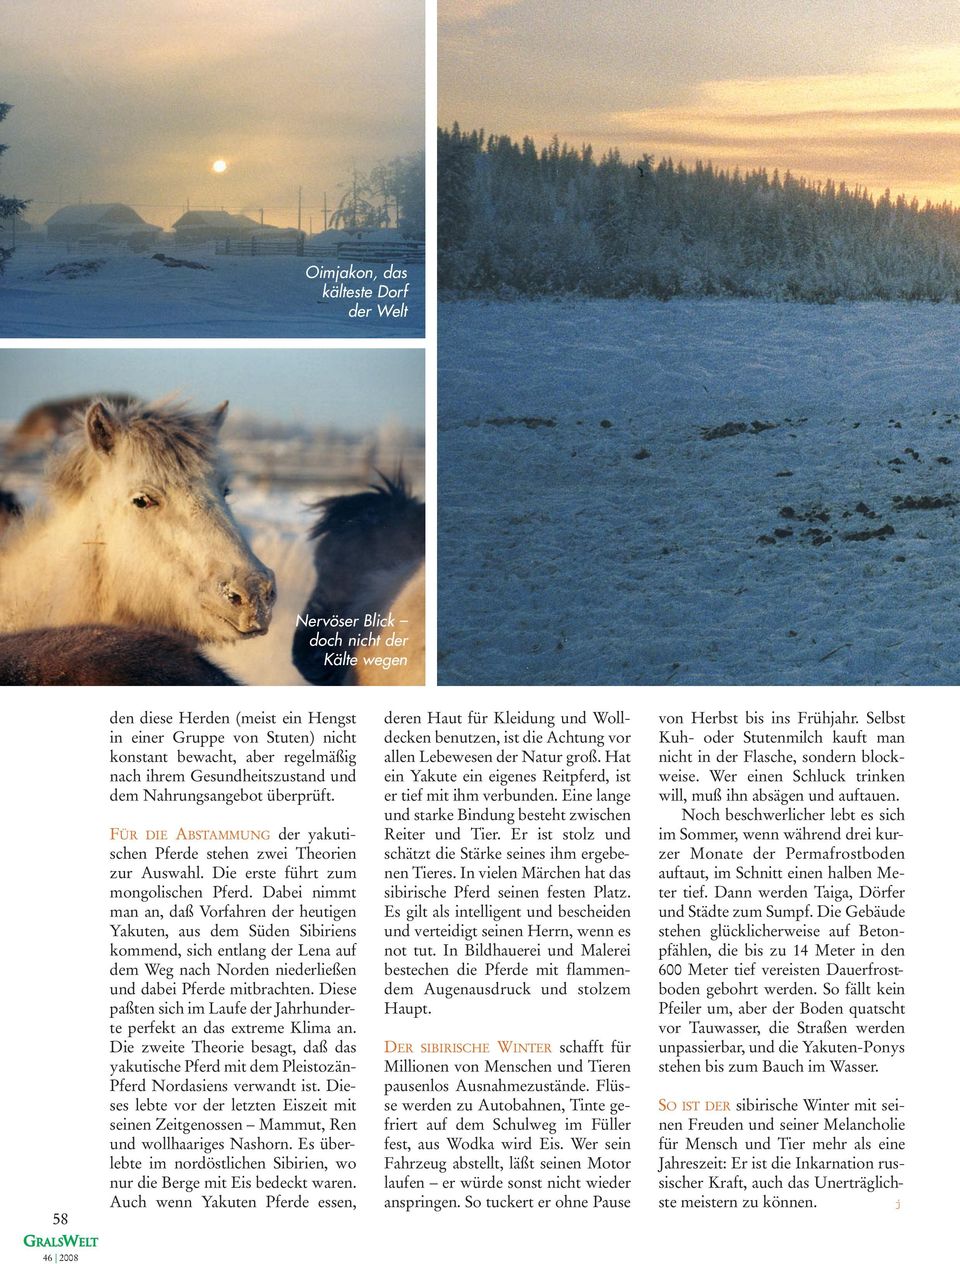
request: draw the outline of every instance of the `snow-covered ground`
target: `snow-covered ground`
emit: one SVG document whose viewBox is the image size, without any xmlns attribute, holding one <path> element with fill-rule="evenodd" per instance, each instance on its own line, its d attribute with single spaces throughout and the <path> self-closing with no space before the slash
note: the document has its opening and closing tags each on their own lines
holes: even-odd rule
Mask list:
<svg viewBox="0 0 960 1264">
<path fill-rule="evenodd" d="M 135 254 L 92 246 L 85 251 L 58 251 L 50 245 L 18 247 L 0 282 L 0 336 L 9 337 L 421 337 L 424 329 L 424 266 L 409 264 L 410 292 L 405 300 L 408 311 L 401 317 L 378 317 L 376 300 L 366 304 L 374 313 L 368 318 L 349 317 L 354 300 L 323 297 L 323 281 L 306 278 L 309 265 L 335 265 L 336 259 L 287 256 L 257 257 L 217 256 L 210 250 L 161 246 L 158 253 L 203 267 L 168 266 L 147 254 Z M 385 265 L 370 264 L 379 273 Z"/>
<path fill-rule="evenodd" d="M 441 683 L 910 684 L 960 682 L 960 306 L 877 303 L 821 307 L 750 300 L 449 302 L 440 308 L 439 669 Z"/>
</svg>

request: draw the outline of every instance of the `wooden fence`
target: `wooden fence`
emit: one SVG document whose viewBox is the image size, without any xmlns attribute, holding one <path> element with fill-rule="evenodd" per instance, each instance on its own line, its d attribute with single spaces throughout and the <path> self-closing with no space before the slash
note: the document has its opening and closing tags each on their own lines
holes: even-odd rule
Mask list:
<svg viewBox="0 0 960 1264">
<path fill-rule="evenodd" d="M 424 242 L 412 241 L 355 241 L 326 244 L 311 243 L 302 239 L 276 239 L 252 237 L 246 240 L 217 242 L 215 254 L 250 257 L 261 256 L 293 256 L 317 258 L 324 257 L 342 259 L 347 261 L 377 263 L 384 262 L 423 263 L 425 258 Z"/>
</svg>

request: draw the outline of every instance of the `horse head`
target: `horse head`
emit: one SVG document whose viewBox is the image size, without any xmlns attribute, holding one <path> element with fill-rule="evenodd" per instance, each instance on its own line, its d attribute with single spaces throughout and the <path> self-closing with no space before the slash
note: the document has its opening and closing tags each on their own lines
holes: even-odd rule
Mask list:
<svg viewBox="0 0 960 1264">
<path fill-rule="evenodd" d="M 227 476 L 217 448 L 217 438 L 228 409 L 226 402 L 208 414 L 190 412 L 185 405 L 163 401 L 152 406 L 97 398 L 88 405 L 81 426 L 51 468 L 51 498 L 75 520 L 70 525 L 88 536 L 81 544 L 91 552 L 100 618 L 103 622 L 150 625 L 180 630 L 204 642 L 230 641 L 267 633 L 276 593 L 273 573 L 254 555 L 240 531 L 227 504 Z"/>
</svg>

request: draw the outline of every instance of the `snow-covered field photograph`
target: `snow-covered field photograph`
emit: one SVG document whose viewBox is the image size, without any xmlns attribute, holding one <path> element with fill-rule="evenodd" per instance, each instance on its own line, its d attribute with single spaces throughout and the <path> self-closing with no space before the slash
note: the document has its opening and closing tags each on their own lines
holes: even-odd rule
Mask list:
<svg viewBox="0 0 960 1264">
<path fill-rule="evenodd" d="M 144 0 L 97 0 L 66 6 L 53 0 L 13 0 L 5 7 L 4 76 L 0 92 L 0 338 L 307 338 L 424 337 L 424 7 L 401 0 L 359 0 L 347 7 L 307 5 L 291 0 L 262 5 L 249 0 L 171 0 L 161 11 Z"/>
<path fill-rule="evenodd" d="M 751 17 L 711 0 L 695 6 L 602 0 L 574 48 L 531 3 L 469 4 L 449 0 L 441 27 L 439 197 L 438 678 L 444 684 L 939 684 L 960 682 L 960 231 L 956 81 L 960 47 L 944 42 L 936 5 L 831 4 L 831 22 L 764 2 Z"/>
<path fill-rule="evenodd" d="M 424 429 L 422 351 L 385 347 L 380 349 L 0 350 L 0 684 L 196 684 L 383 685 L 423 683 Z"/>
</svg>

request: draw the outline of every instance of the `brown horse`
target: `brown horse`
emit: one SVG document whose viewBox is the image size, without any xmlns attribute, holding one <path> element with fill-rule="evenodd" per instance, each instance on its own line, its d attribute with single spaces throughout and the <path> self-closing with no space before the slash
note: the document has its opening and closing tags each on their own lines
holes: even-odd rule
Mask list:
<svg viewBox="0 0 960 1264">
<path fill-rule="evenodd" d="M 77 426 L 96 397 L 82 396 L 69 399 L 46 401 L 32 407 L 24 414 L 5 444 L 5 455 L 10 458 L 26 457 L 47 451 L 58 438 Z M 101 397 L 114 407 L 126 407 L 138 402 L 135 396 L 125 394 L 106 394 Z"/>
<path fill-rule="evenodd" d="M 15 521 L 22 517 L 23 507 L 15 494 L 0 487 L 0 534 Z"/>
<path fill-rule="evenodd" d="M 188 637 L 164 630 L 100 625 L 81 625 L 71 627 L 47 628 L 0 636 L 0 686 L 177 685 L 233 685 L 237 682 L 203 656 Z"/>
<path fill-rule="evenodd" d="M 294 666 L 311 683 L 317 685 L 404 685 L 425 683 L 425 593 L 424 588 L 425 506 L 411 494 L 401 473 L 394 480 L 385 478 L 365 492 L 326 499 L 316 505 L 321 514 L 309 537 L 316 542 L 314 560 L 317 576 L 315 589 L 297 622 L 292 649 Z M 380 631 L 379 643 L 350 647 L 350 638 L 375 638 Z M 404 660 L 385 668 L 381 660 L 392 658 Z M 385 644 L 391 636 L 403 640 L 403 644 Z"/>
</svg>

